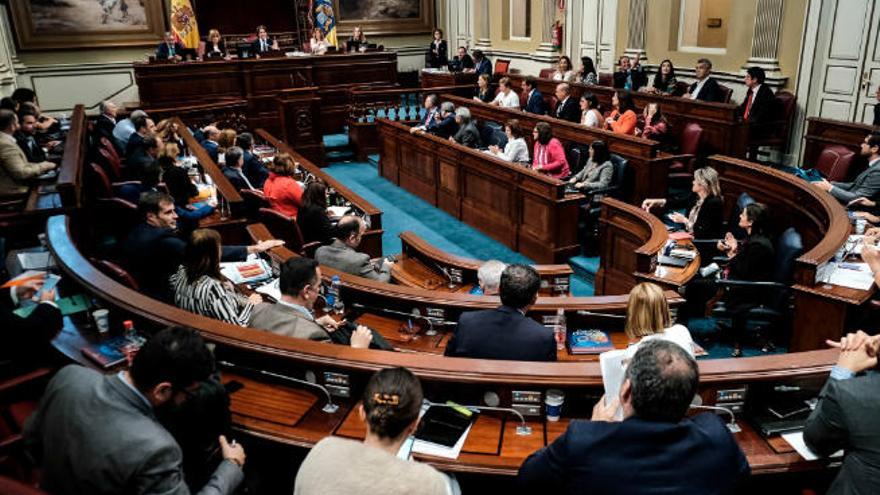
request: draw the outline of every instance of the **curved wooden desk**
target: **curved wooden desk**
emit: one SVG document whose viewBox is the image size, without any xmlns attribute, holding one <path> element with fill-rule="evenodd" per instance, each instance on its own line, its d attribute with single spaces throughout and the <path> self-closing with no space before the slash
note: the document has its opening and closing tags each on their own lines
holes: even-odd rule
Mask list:
<svg viewBox="0 0 880 495">
<path fill-rule="evenodd" d="M 464 404 L 481 404 L 486 393 L 496 394 L 502 407 L 512 405 L 513 391 L 533 391 L 541 395 L 546 388 L 562 388 L 567 392 L 567 417 L 558 423 L 546 423 L 540 418 L 528 416 L 526 421 L 535 429 L 531 436 L 519 436 L 514 433 L 517 422 L 506 417 L 485 413 L 471 434 L 459 459 L 451 460 L 421 457 L 442 469 L 454 471 L 512 475 L 527 455 L 561 435 L 570 417 L 587 417 L 593 400 L 601 394 L 602 382 L 598 362 L 538 363 L 460 359 L 420 353 L 393 353 L 359 349 L 288 338 L 257 330 L 238 327 L 193 314 L 146 297 L 113 281 L 90 264 L 77 245 L 74 220 L 58 215 L 49 220 L 47 228 L 49 244 L 60 268 L 72 279 L 116 310 L 139 317 L 145 325 L 180 325 L 196 329 L 217 346 L 216 353 L 221 361 L 299 377 L 313 378 L 320 384 L 341 386 L 349 397 L 337 396 L 338 411 L 330 414 L 321 411 L 325 398 L 309 388 L 296 387 L 237 368 L 224 367 L 225 380 L 238 380 L 246 386 L 231 396 L 235 428 L 254 436 L 285 444 L 308 447 L 329 434 L 357 438 L 363 432 L 355 419 L 356 400 L 372 371 L 389 366 L 406 366 L 421 378 L 428 398 L 435 400 L 453 399 Z M 716 404 L 719 392 L 771 380 L 813 379 L 822 381 L 836 357 L 836 351 L 829 350 L 733 360 L 727 359 L 700 362 L 701 379 L 700 394 L 705 404 Z M 745 422 L 739 422 L 744 431 L 736 434 L 755 474 L 774 473 L 821 468 L 825 463 L 805 461 L 777 442 L 763 440 Z M 599 312 L 621 311 L 625 304 L 625 296 L 611 296 L 591 298 L 540 298 L 537 311 L 559 307 Z M 438 295 L 429 291 L 396 287 L 343 276 L 344 296 L 353 301 L 353 290 L 386 291 L 386 298 L 395 292 L 414 301 L 437 303 Z M 442 294 L 444 304 L 463 304 L 466 308 L 495 306 L 495 298 Z"/>
</svg>

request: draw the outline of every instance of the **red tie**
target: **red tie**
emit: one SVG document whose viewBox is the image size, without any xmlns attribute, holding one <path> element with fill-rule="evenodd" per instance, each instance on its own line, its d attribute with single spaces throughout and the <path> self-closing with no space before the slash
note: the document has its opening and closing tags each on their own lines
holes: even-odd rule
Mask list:
<svg viewBox="0 0 880 495">
<path fill-rule="evenodd" d="M 750 111 L 753 98 L 753 90 L 749 89 L 746 102 L 746 105 L 743 117 L 744 120 L 748 120 L 748 118 Z"/>
</svg>

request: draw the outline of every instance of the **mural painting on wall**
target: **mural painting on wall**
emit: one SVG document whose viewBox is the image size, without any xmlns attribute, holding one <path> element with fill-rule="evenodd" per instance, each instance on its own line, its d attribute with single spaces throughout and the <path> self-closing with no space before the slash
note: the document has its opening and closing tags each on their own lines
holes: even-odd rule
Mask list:
<svg viewBox="0 0 880 495">
<path fill-rule="evenodd" d="M 433 0 L 334 0 L 334 10 L 338 13 L 337 20 L 343 35 L 349 36 L 354 26 L 360 26 L 368 36 L 395 33 L 429 33 L 435 24 Z"/>
</svg>

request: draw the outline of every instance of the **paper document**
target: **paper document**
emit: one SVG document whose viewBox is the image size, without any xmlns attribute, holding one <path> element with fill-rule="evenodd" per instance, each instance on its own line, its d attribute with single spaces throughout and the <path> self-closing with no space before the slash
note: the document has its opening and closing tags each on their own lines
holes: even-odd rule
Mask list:
<svg viewBox="0 0 880 495">
<path fill-rule="evenodd" d="M 599 356 L 600 367 L 602 375 L 606 405 L 615 399 L 619 397 L 621 387 L 624 380 L 626 368 L 629 360 L 628 356 L 627 349 L 620 349 L 601 353 Z M 623 409 L 619 407 L 614 418 L 622 420 Z"/>
<path fill-rule="evenodd" d="M 274 280 L 261 286 L 256 289 L 256 292 L 270 297 L 276 301 L 281 301 L 281 293 L 279 283 L 280 278 L 275 278 Z"/>
<path fill-rule="evenodd" d="M 346 206 L 331 206 L 327 208 L 327 210 L 331 217 L 341 217 L 348 213 L 351 208 Z"/>
<path fill-rule="evenodd" d="M 817 270 L 817 281 L 819 282 L 862 290 L 867 290 L 871 288 L 874 282 L 874 277 L 867 263 L 860 263 L 843 262 L 839 263 L 831 263 Z"/>
<path fill-rule="evenodd" d="M 234 284 L 249 283 L 265 280 L 271 277 L 271 270 L 263 260 L 258 258 L 254 259 L 249 259 L 243 262 L 221 263 L 221 274 Z"/>
<path fill-rule="evenodd" d="M 55 265 L 50 253 L 47 249 L 46 251 L 38 251 L 20 252 L 17 254 L 18 262 L 23 270 L 42 270 Z"/>
<path fill-rule="evenodd" d="M 798 432 L 783 433 L 782 438 L 794 448 L 800 456 L 801 455 L 806 461 L 813 461 L 821 458 L 807 446 L 803 437 L 803 431 L 796 431 Z M 838 457 L 842 457 L 844 452 L 841 450 L 836 452 L 829 457 L 833 458 Z"/>
</svg>

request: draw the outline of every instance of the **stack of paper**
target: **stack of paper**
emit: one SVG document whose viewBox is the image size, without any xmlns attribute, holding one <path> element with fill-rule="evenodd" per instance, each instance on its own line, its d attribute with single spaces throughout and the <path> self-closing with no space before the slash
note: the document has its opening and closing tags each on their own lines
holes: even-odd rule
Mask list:
<svg viewBox="0 0 880 495">
<path fill-rule="evenodd" d="M 795 431 L 797 432 L 784 433 L 781 435 L 783 439 L 793 447 L 797 453 L 801 455 L 806 461 L 813 461 L 819 459 L 819 456 L 808 447 L 805 442 L 803 436 L 803 431 Z M 828 457 L 842 457 L 844 452 L 841 449 Z"/>
<path fill-rule="evenodd" d="M 249 283 L 270 279 L 271 275 L 271 270 L 262 259 L 257 258 L 242 262 L 221 263 L 221 274 L 234 284 Z"/>
<path fill-rule="evenodd" d="M 874 277 L 867 263 L 829 263 L 817 270 L 817 282 L 835 285 L 862 290 L 867 290 L 871 288 L 874 283 Z"/>
</svg>

